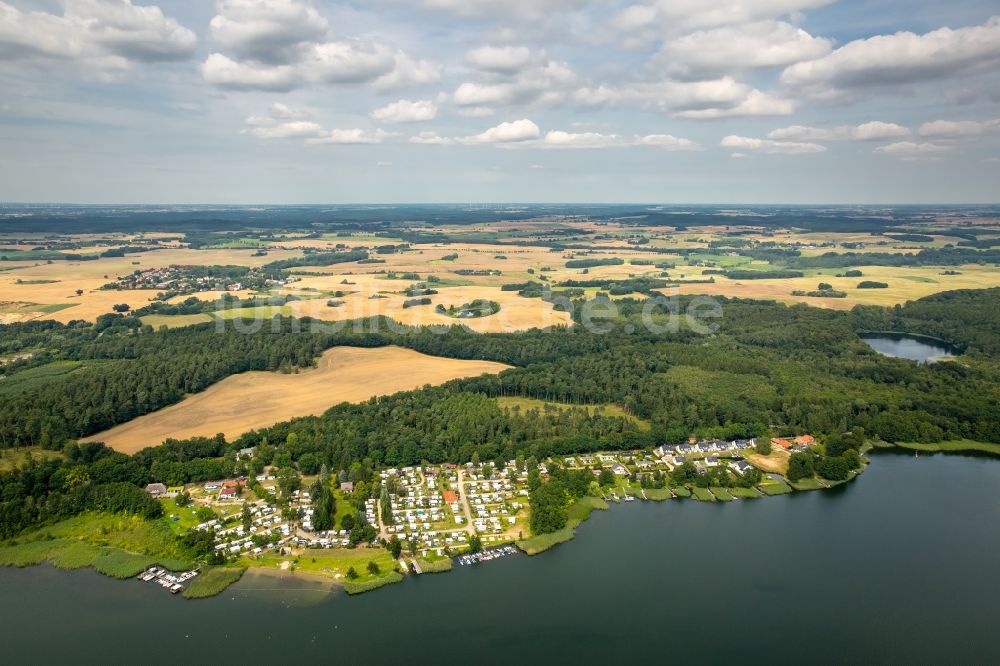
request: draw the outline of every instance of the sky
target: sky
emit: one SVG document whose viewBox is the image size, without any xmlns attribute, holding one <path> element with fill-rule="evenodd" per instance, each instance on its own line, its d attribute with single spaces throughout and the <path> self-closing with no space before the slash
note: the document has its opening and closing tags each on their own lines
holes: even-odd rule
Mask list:
<svg viewBox="0 0 1000 666">
<path fill-rule="evenodd" d="M 0 202 L 279 204 L 283 203 L 586 202 L 691 203 L 997 203 L 1000 191 L 1000 6 L 993 0 L 466 0 L 62 0 L 0 0 Z"/>
</svg>

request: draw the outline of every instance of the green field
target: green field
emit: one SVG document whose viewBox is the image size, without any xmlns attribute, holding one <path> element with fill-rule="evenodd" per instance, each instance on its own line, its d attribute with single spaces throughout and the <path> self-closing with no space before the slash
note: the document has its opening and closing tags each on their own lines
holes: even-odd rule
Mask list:
<svg viewBox="0 0 1000 666">
<path fill-rule="evenodd" d="M 752 488 L 747 488 L 735 487 L 730 489 L 729 490 L 730 494 L 737 498 L 750 499 L 755 499 L 763 496 L 756 490 Z"/>
<path fill-rule="evenodd" d="M 501 397 L 496 399 L 501 408 L 512 409 L 517 408 L 523 413 L 533 409 L 543 413 L 547 410 L 561 411 L 568 409 L 586 409 L 589 415 L 596 414 L 611 417 L 623 418 L 632 422 L 644 429 L 651 427 L 648 422 L 628 414 L 619 406 L 611 404 L 596 405 L 588 404 L 577 405 L 566 403 L 552 402 L 529 398 L 513 397 Z"/>
<path fill-rule="evenodd" d="M 142 324 L 152 326 L 155 330 L 165 326 L 168 329 L 210 322 L 214 320 L 210 315 L 202 313 L 197 314 L 179 315 L 148 315 L 141 318 Z"/>
<path fill-rule="evenodd" d="M 292 315 L 292 309 L 288 306 L 259 306 L 255 307 L 233 308 L 220 310 L 210 313 L 212 317 L 228 320 L 237 319 L 258 319 L 263 320 L 270 319 L 276 316 L 283 316 L 288 317 Z"/>
<path fill-rule="evenodd" d="M 686 487 L 682 486 L 678 486 L 671 489 L 674 495 L 679 498 L 690 498 L 692 494 L 690 490 Z"/>
<path fill-rule="evenodd" d="M 56 361 L 40 366 L 26 369 L 8 376 L 0 378 L 0 398 L 11 395 L 18 395 L 32 390 L 50 382 L 58 380 L 77 371 L 85 371 L 86 368 L 102 363 L 117 362 L 115 361 L 86 360 L 88 361 Z"/>
<path fill-rule="evenodd" d="M 37 447 L 29 447 L 31 448 L 5 449 L 0 450 L 0 472 L 9 471 L 15 466 L 24 466 L 31 459 L 38 461 L 46 459 L 63 458 L 63 453 L 44 449 Z"/>
</svg>

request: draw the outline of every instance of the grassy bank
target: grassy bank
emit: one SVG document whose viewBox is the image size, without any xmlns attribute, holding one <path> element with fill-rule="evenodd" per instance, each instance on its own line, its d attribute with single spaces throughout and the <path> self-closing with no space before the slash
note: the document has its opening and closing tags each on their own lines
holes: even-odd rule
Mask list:
<svg viewBox="0 0 1000 666">
<path fill-rule="evenodd" d="M 576 501 L 569 507 L 567 524 L 565 528 L 548 534 L 543 534 L 520 540 L 516 542 L 517 547 L 529 555 L 535 555 L 564 542 L 571 540 L 575 535 L 575 528 L 588 518 L 594 510 L 606 510 L 610 507 L 603 499 L 587 496 Z"/>
<path fill-rule="evenodd" d="M 231 585 L 240 580 L 246 569 L 241 567 L 211 567 L 202 571 L 198 577 L 193 580 L 183 594 L 184 598 L 191 599 L 207 598 L 218 595 Z"/>
<path fill-rule="evenodd" d="M 190 562 L 127 552 L 119 548 L 104 546 L 97 546 L 75 539 L 63 538 L 31 541 L 0 547 L 0 566 L 26 567 L 48 562 L 59 568 L 70 570 L 90 567 L 102 574 L 112 577 L 122 579 L 133 577 L 155 564 L 175 571 L 184 570 L 191 566 Z"/>
<path fill-rule="evenodd" d="M 417 558 L 416 562 L 422 573 L 441 573 L 451 571 L 453 567 L 453 562 L 451 558 L 446 558 L 427 559 Z"/>
<path fill-rule="evenodd" d="M 374 590 L 387 585 L 402 582 L 404 578 L 402 574 L 397 571 L 391 571 L 386 575 L 376 578 L 372 578 L 367 580 L 349 581 L 344 581 L 344 588 L 347 593 L 351 595 L 358 594 Z"/>
<path fill-rule="evenodd" d="M 105 575 L 117 578 L 133 577 L 153 565 L 159 565 L 171 570 L 178 571 L 190 568 L 192 564 L 166 524 L 160 521 L 148 521 L 135 516 L 98 513 L 86 513 L 54 524 L 0 545 L 0 566 L 29 566 L 48 562 L 62 569 L 75 569 L 90 567 Z"/>
<path fill-rule="evenodd" d="M 1000 444 L 981 442 L 965 439 L 952 440 L 935 443 L 898 442 L 894 443 L 880 442 L 875 442 L 875 448 L 900 448 L 917 451 L 930 452 L 976 452 L 994 455 L 1000 455 Z"/>
</svg>

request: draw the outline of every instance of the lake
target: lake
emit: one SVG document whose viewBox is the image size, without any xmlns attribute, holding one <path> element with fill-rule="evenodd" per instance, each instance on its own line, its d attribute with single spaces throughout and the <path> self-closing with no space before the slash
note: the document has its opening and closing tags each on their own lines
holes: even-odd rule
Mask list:
<svg viewBox="0 0 1000 666">
<path fill-rule="evenodd" d="M 932 363 L 941 359 L 954 357 L 954 350 L 943 342 L 937 342 L 929 338 L 920 338 L 898 334 L 881 333 L 861 335 L 862 340 L 878 353 L 889 357 L 902 358 L 916 361 L 920 363 Z"/>
<path fill-rule="evenodd" d="M 995 529 L 1000 515 L 1000 459 L 878 451 L 869 470 L 856 481 L 838 489 L 724 504 L 676 500 L 660 503 L 630 503 L 597 513 L 579 529 L 577 539 L 533 558 L 520 555 L 439 575 L 425 575 L 355 598 L 303 589 L 302 581 L 287 584 L 272 577 L 248 578 L 215 599 L 188 602 L 147 583 L 111 580 L 91 571 L 63 572 L 49 566 L 0 570 L 0 621 L 8 663 L 47 663 L 68 659 L 81 663 L 251 661 L 263 663 L 303 659 L 316 662 L 375 663 L 468 663 L 641 661 L 764 662 L 799 659 L 821 662 L 997 663 L 1000 655 L 994 627 L 1000 612 L 1000 530 Z"/>
</svg>

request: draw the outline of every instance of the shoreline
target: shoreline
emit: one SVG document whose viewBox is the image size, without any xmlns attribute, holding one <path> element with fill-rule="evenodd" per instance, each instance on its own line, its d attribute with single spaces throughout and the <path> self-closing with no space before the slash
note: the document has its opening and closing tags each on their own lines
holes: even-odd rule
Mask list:
<svg viewBox="0 0 1000 666">
<path fill-rule="evenodd" d="M 0 567 L 19 568 L 48 564 L 66 571 L 89 568 L 100 574 L 120 580 L 132 579 L 151 566 L 160 566 L 171 571 L 179 571 L 196 566 L 191 563 L 153 555 L 131 552 L 116 546 L 93 544 L 79 537 L 53 537 L 45 532 L 48 526 L 24 541 L 14 538 L 0 546 Z M 288 581 L 299 580 L 315 585 L 315 589 L 330 593 L 340 588 L 349 596 L 367 592 L 404 581 L 409 574 L 394 568 L 379 578 L 355 582 L 299 569 L 258 566 L 244 561 L 243 566 L 204 567 L 204 573 L 219 572 L 234 572 L 229 582 L 213 581 L 222 586 L 209 594 L 184 595 L 185 599 L 215 597 L 241 580 L 244 574 Z M 578 528 L 597 510 L 610 511 L 610 502 L 603 498 L 584 496 L 569 506 L 569 518 L 565 527 L 554 532 L 511 541 L 522 553 L 532 557 L 574 539 Z M 953 440 L 934 444 L 870 442 L 864 452 L 908 451 L 946 454 L 961 454 L 1000 457 L 1000 445 L 970 440 Z M 636 500 L 657 503 L 671 499 L 689 499 L 694 501 L 727 503 L 736 499 L 757 499 L 737 494 L 725 499 L 700 497 L 685 486 L 666 489 L 670 495 L 655 490 L 649 497 L 643 489 L 631 496 Z M 836 488 L 855 480 L 871 465 L 871 458 L 864 457 L 865 464 L 844 481 L 830 481 L 814 479 L 809 482 L 788 483 L 789 491 L 780 494 L 790 494 Z M 425 573 L 448 572 L 452 567 L 440 566 Z M 408 559 L 404 557 L 397 561 L 397 566 L 407 567 Z M 637 490 L 629 486 L 616 486 L 613 490 Z M 309 557 L 308 550 L 289 558 Z M 772 496 L 762 491 L 758 497 Z"/>
</svg>

